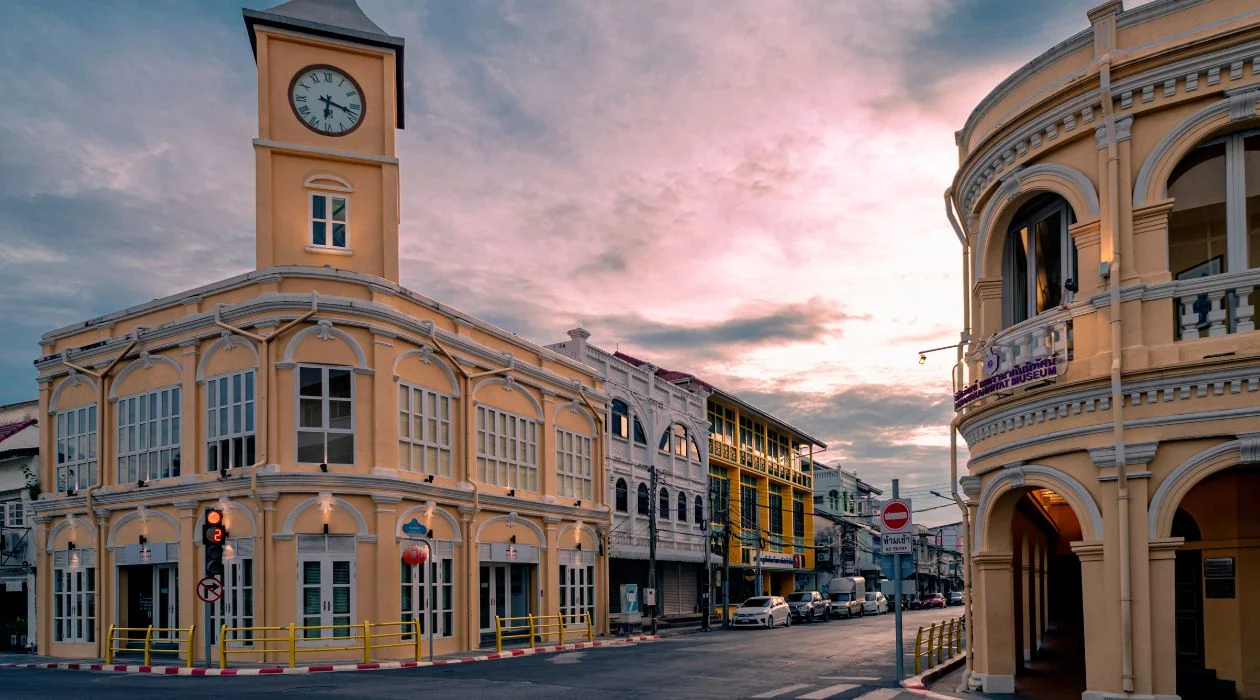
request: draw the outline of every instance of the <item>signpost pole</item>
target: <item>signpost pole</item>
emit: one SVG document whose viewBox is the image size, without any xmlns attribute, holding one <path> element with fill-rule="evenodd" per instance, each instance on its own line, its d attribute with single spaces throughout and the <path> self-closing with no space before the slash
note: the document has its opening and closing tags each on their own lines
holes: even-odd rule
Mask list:
<svg viewBox="0 0 1260 700">
<path fill-rule="evenodd" d="M 900 554 L 894 554 L 893 561 L 894 574 L 896 578 L 895 617 L 896 677 L 898 684 L 904 677 L 903 637 L 902 624 L 902 578 L 900 562 Z M 899 479 L 892 479 L 892 496 L 894 500 L 899 498 Z"/>
<path fill-rule="evenodd" d="M 212 603 L 203 603 L 204 617 L 204 661 L 206 668 L 211 666 L 212 627 L 211 610 Z"/>
</svg>

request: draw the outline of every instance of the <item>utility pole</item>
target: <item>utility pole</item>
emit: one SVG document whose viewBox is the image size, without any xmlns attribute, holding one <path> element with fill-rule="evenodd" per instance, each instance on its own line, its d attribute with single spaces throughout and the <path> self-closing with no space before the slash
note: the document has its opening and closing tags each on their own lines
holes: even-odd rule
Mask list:
<svg viewBox="0 0 1260 700">
<path fill-rule="evenodd" d="M 648 589 L 655 591 L 651 613 L 651 624 L 652 634 L 656 634 L 658 630 L 657 612 L 659 605 L 659 593 L 656 589 L 656 555 L 657 533 L 658 487 L 658 471 L 652 463 L 649 467 L 650 476 L 649 509 L 649 558 Z"/>
<path fill-rule="evenodd" d="M 729 583 L 729 548 L 731 536 L 730 527 L 730 512 L 729 503 L 730 497 L 728 480 L 725 496 L 721 505 L 723 519 L 722 550 L 723 567 L 722 580 L 723 624 L 723 629 L 730 630 Z"/>
<path fill-rule="evenodd" d="M 702 518 L 700 525 L 701 529 L 704 534 L 704 562 L 706 578 L 704 589 L 702 631 L 710 631 L 711 627 L 712 601 L 712 582 L 713 574 L 711 566 L 712 538 L 714 519 L 712 484 L 708 490 L 708 499 L 707 520 Z"/>
</svg>

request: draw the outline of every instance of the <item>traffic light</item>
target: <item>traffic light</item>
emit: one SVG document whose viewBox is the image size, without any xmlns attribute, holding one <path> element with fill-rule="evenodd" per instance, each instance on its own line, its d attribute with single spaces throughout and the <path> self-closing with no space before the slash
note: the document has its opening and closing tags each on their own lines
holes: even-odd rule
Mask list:
<svg viewBox="0 0 1260 700">
<path fill-rule="evenodd" d="M 222 559 L 225 545 L 228 538 L 228 532 L 225 527 L 223 510 L 218 509 L 207 509 L 202 531 L 202 540 L 205 547 L 205 575 L 209 577 L 222 578 L 224 569 Z"/>
</svg>

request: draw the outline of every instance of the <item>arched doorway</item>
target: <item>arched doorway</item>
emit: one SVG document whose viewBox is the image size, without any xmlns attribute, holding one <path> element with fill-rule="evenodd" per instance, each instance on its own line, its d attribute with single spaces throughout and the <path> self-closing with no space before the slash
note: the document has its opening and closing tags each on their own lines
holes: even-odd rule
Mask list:
<svg viewBox="0 0 1260 700">
<path fill-rule="evenodd" d="M 1174 622 L 1177 666 L 1177 692 L 1183 699 L 1253 697 L 1260 692 L 1256 658 L 1260 658 L 1260 578 L 1260 510 L 1254 507 L 1260 496 L 1260 466 L 1234 466 L 1210 474 L 1191 487 L 1182 498 L 1173 517 L 1170 535 L 1186 539 L 1176 554 Z"/>
<path fill-rule="evenodd" d="M 1079 698 L 1086 689 L 1083 581 L 1088 577 L 1101 575 L 1101 543 L 1096 541 L 1102 519 L 1088 493 L 1073 480 L 1058 484 L 1047 477 L 1015 486 L 990 486 L 981 500 L 982 540 L 973 559 L 977 591 L 975 628 L 978 658 L 977 667 L 985 692 L 1016 692 L 1031 698 Z M 1083 573 L 1082 559 L 1090 557 L 1089 573 Z M 1046 472 L 1058 471 L 1037 467 Z"/>
</svg>

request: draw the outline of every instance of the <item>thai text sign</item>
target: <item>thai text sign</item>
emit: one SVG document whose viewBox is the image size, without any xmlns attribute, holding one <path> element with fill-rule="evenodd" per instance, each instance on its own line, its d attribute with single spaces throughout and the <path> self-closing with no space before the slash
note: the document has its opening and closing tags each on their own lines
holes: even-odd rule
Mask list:
<svg viewBox="0 0 1260 700">
<path fill-rule="evenodd" d="M 995 393 L 1008 390 L 1037 381 L 1056 378 L 1058 371 L 1058 361 L 1053 355 L 1039 360 L 1022 364 L 978 381 L 954 394 L 955 412 L 968 404 Z"/>
</svg>

